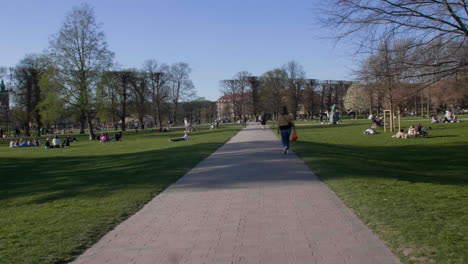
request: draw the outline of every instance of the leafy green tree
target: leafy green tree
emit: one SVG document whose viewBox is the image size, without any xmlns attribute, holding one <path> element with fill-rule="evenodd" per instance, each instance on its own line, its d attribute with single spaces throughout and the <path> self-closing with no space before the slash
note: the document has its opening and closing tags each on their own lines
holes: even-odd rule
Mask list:
<svg viewBox="0 0 468 264">
<path fill-rule="evenodd" d="M 104 34 L 96 20 L 94 10 L 89 4 L 84 3 L 79 6 L 73 8 L 71 12 L 66 16 L 65 21 L 57 34 L 53 36 L 50 45 L 51 54 L 58 69 L 56 77 L 63 86 L 64 91 L 69 95 L 70 103 L 77 107 L 87 121 L 89 129 L 89 137 L 94 139 L 93 120 L 95 112 L 96 94 L 96 87 L 104 72 L 111 67 L 114 57 L 114 53 L 108 50 L 108 46 L 105 40 Z"/>
<path fill-rule="evenodd" d="M 283 98 L 285 94 L 286 80 L 287 76 L 286 72 L 282 69 L 275 69 L 264 73 L 261 77 L 261 97 L 263 102 L 263 108 L 267 111 L 273 113 L 275 119 L 277 118 L 282 106 L 285 103 Z"/>
<path fill-rule="evenodd" d="M 15 82 L 14 91 L 15 99 L 17 106 L 15 111 L 17 119 L 22 121 L 26 135 L 30 135 L 30 125 L 35 122 L 37 129 L 37 135 L 40 136 L 40 129 L 42 126 L 42 122 L 41 115 L 37 108 L 42 99 L 41 92 L 40 81 L 43 74 L 47 71 L 48 61 L 44 56 L 36 55 L 27 55 L 16 67 L 14 71 L 14 78 Z M 23 112 L 22 115 L 18 113 Z"/>
<path fill-rule="evenodd" d="M 49 127 L 53 125 L 59 120 L 64 109 L 63 106 L 63 100 L 55 93 L 50 92 L 52 93 L 47 93 L 47 94 L 43 100 L 38 104 L 37 108 L 42 118 L 42 120 L 43 124 L 47 127 Z"/>
</svg>

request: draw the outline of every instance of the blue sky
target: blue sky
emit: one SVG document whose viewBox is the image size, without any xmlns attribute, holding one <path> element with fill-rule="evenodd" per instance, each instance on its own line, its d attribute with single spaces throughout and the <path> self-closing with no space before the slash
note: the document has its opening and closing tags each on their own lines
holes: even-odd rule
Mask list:
<svg viewBox="0 0 468 264">
<path fill-rule="evenodd" d="M 352 80 L 352 70 L 357 64 L 352 57 L 352 49 L 344 43 L 336 43 L 331 33 L 318 26 L 314 17 L 319 0 L 290 0 L 286 1 L 260 0 L 253 1 L 243 0 L 234 1 L 206 0 L 136 0 L 132 1 L 114 0 L 87 1 L 95 8 L 97 21 L 101 23 L 111 50 L 115 52 L 117 61 L 123 68 L 140 67 L 145 60 L 152 59 L 169 64 L 182 61 L 189 63 L 192 69 L 191 77 L 195 85 L 198 95 L 214 101 L 221 96 L 219 81 L 232 78 L 238 71 L 248 71 L 255 75 L 260 75 L 269 70 L 280 67 L 289 61 L 294 60 L 303 65 L 308 78 Z M 65 0 L 0 0 L 0 66 L 14 66 L 27 54 L 41 52 L 48 47 L 49 38 L 59 30 L 68 11 L 83 1 Z"/>
</svg>

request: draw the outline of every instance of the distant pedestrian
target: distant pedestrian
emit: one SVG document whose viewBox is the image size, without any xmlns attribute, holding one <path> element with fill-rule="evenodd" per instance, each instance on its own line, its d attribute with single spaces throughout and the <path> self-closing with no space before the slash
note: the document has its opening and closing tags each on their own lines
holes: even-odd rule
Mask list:
<svg viewBox="0 0 468 264">
<path fill-rule="evenodd" d="M 283 151 L 284 154 L 287 154 L 289 149 L 289 142 L 291 131 L 291 130 L 296 128 L 293 121 L 293 117 L 289 114 L 286 106 L 283 106 L 282 112 L 278 119 L 278 123 L 277 125 L 278 129 L 278 133 L 281 133 L 282 142 L 284 150 Z"/>
<path fill-rule="evenodd" d="M 261 115 L 260 117 L 260 121 L 262 129 L 265 129 L 266 123 L 266 115 Z"/>
<path fill-rule="evenodd" d="M 185 131 L 188 131 L 189 127 L 189 123 L 187 119 L 188 118 L 184 118 L 184 123 Z"/>
</svg>

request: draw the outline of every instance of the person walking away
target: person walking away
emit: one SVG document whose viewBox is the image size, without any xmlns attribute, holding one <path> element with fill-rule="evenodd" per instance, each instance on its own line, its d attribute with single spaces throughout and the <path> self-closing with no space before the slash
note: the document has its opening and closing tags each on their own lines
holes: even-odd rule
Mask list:
<svg viewBox="0 0 468 264">
<path fill-rule="evenodd" d="M 296 128 L 293 121 L 293 117 L 289 114 L 286 106 L 283 106 L 282 112 L 278 119 L 278 134 L 281 133 L 282 142 L 284 150 L 283 151 L 284 154 L 287 154 L 289 149 L 289 142 L 291 131 L 291 130 Z"/>
<path fill-rule="evenodd" d="M 262 120 L 260 120 L 262 129 L 265 129 L 266 123 L 266 115 L 261 115 L 260 119 Z"/>
</svg>

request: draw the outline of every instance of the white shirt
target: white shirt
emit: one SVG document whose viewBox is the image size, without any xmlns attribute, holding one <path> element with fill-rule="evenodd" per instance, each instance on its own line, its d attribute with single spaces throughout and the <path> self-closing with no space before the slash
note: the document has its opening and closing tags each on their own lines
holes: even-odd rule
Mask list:
<svg viewBox="0 0 468 264">
<path fill-rule="evenodd" d="M 61 144 L 61 140 L 58 138 L 53 138 L 52 143 L 53 146 L 60 145 Z"/>
</svg>

